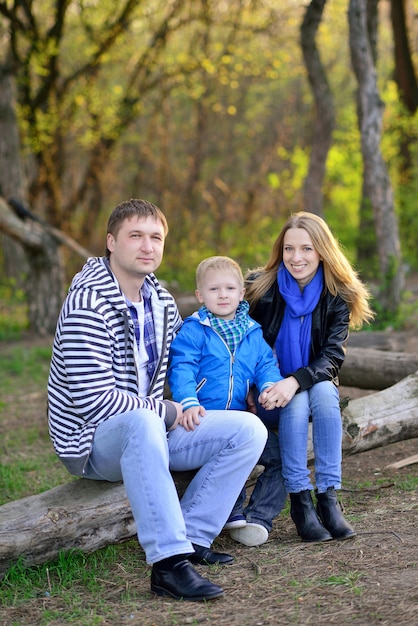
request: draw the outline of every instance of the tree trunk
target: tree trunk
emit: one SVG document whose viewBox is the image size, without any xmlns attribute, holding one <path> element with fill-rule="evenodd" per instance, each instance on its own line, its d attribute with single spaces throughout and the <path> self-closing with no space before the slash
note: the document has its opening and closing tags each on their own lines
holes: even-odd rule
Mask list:
<svg viewBox="0 0 418 626">
<path fill-rule="evenodd" d="M 394 37 L 395 78 L 398 88 L 400 97 L 411 115 L 415 113 L 418 107 L 418 82 L 413 62 L 408 37 L 406 14 L 405 5 L 405 0 L 390 0 L 392 29 Z"/>
<path fill-rule="evenodd" d="M 395 78 L 400 99 L 408 113 L 413 117 L 418 109 L 418 79 L 415 70 L 408 35 L 408 21 L 405 0 L 390 0 L 391 13 L 391 19 L 394 42 Z M 409 125 L 402 124 L 400 131 L 399 150 L 401 157 L 399 165 L 399 172 L 404 188 L 409 183 L 413 184 L 414 172 L 414 151 L 417 140 L 416 134 L 407 129 Z M 410 224 L 411 230 L 415 230 L 408 213 L 401 209 L 400 216 L 401 224 L 404 223 L 406 228 Z M 414 17 L 411 10 L 411 33 L 413 28 Z"/>
<path fill-rule="evenodd" d="M 350 0 L 349 6 L 350 46 L 352 64 L 359 86 L 359 100 L 361 131 L 361 147 L 363 160 L 365 184 L 369 194 L 372 206 L 377 240 L 380 270 L 382 282 L 379 298 L 383 310 L 394 314 L 399 306 L 404 281 L 404 277 L 401 260 L 397 220 L 395 215 L 393 194 L 387 169 L 382 157 L 380 148 L 383 105 L 378 92 L 376 72 L 371 51 L 366 24 L 366 14 L 367 0 Z"/>
<path fill-rule="evenodd" d="M 13 197 L 24 203 L 26 199 L 25 180 L 20 154 L 20 140 L 15 108 L 16 104 L 16 96 L 15 81 L 10 65 L 7 61 L 4 65 L 0 65 L 0 196 L 7 198 Z M 24 277 L 28 270 L 27 262 L 24 251 L 18 241 L 5 237 L 0 228 L 0 243 L 3 254 L 3 259 L 6 275 L 14 278 L 18 286 L 23 286 Z"/>
<path fill-rule="evenodd" d="M 26 291 L 28 302 L 30 330 L 42 336 L 52 335 L 55 331 L 56 324 L 64 296 L 63 289 L 64 281 L 60 250 L 57 239 L 53 236 L 39 224 L 30 220 L 26 222 L 16 217 L 10 210 L 6 202 L 0 197 L 0 229 L 12 239 L 21 243 L 25 251 L 29 266 Z"/>
<path fill-rule="evenodd" d="M 359 225 L 357 239 L 357 260 L 364 280 L 371 281 L 379 272 L 379 261 L 375 227 L 374 225 L 373 210 L 370 198 L 371 194 L 367 186 L 368 182 L 363 175 L 361 201 L 359 209 Z M 374 66 L 376 66 L 377 58 L 377 51 L 378 15 L 377 6 L 378 0 L 367 0 L 367 34 Z M 362 109 L 358 92 L 356 96 L 357 102 L 357 108 L 358 124 L 360 132 L 362 127 Z"/>
<path fill-rule="evenodd" d="M 64 272 L 60 244 L 63 244 L 85 259 L 92 255 L 89 251 L 58 229 L 51 227 L 39 220 L 35 221 L 31 219 L 19 219 L 10 209 L 7 203 L 0 196 L 0 229 L 13 240 L 20 242 L 25 251 L 29 266 L 26 290 L 28 300 L 29 320 L 30 330 L 42 336 L 55 334 L 56 324 L 64 297 Z"/>
<path fill-rule="evenodd" d="M 322 189 L 325 172 L 326 161 L 332 140 L 332 135 L 335 124 L 335 114 L 332 94 L 328 82 L 320 57 L 316 43 L 315 38 L 322 16 L 326 0 L 312 0 L 306 10 L 301 29 L 301 43 L 305 64 L 315 103 L 315 117 L 313 123 L 313 129 L 312 148 L 310 157 L 308 173 L 304 185 L 304 206 L 306 210 L 321 216 L 323 215 L 323 200 Z"/>
<path fill-rule="evenodd" d="M 21 556 L 26 565 L 38 564 L 56 558 L 60 550 L 77 548 L 89 553 L 111 543 L 116 543 L 135 535 L 135 527 L 123 484 L 78 479 L 40 494 L 0 506 L 0 575 Z M 404 379 L 396 385 L 378 393 L 352 401 L 343 411 L 343 454 L 349 455 L 379 447 L 399 441 L 418 437 L 418 372 Z M 175 483 L 181 496 L 193 473 L 188 472 L 174 474 Z M 312 446 L 309 451 L 309 460 L 313 459 Z"/>
</svg>

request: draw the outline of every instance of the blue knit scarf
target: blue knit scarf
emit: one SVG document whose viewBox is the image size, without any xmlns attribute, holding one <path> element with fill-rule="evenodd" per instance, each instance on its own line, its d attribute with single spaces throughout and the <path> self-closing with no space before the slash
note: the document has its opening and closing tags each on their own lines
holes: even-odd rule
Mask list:
<svg viewBox="0 0 418 626">
<path fill-rule="evenodd" d="M 323 269 L 321 264 L 312 280 L 301 291 L 297 282 L 281 262 L 277 276 L 279 290 L 286 304 L 283 320 L 277 337 L 275 347 L 281 373 L 285 377 L 296 371 L 299 367 L 306 367 L 309 363 L 311 339 L 311 333 L 312 313 L 318 303 L 323 287 Z"/>
<path fill-rule="evenodd" d="M 228 346 L 232 354 L 234 355 L 236 350 L 246 333 L 250 324 L 250 318 L 248 314 L 249 309 L 249 305 L 247 301 L 241 301 L 237 309 L 234 319 L 230 320 L 225 320 L 217 317 L 204 305 L 200 308 L 207 316 L 213 329 L 218 333 Z"/>
</svg>

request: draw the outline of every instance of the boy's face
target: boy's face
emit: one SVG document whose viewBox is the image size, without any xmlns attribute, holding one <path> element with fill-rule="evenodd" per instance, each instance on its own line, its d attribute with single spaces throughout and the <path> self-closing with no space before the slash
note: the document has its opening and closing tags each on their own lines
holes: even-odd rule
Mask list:
<svg viewBox="0 0 418 626">
<path fill-rule="evenodd" d="M 200 288 L 195 291 L 196 296 L 200 304 L 205 304 L 208 310 L 218 317 L 226 320 L 230 320 L 234 319 L 236 311 L 244 296 L 245 290 L 234 273 L 227 270 L 222 270 L 208 269 L 201 284 Z"/>
</svg>

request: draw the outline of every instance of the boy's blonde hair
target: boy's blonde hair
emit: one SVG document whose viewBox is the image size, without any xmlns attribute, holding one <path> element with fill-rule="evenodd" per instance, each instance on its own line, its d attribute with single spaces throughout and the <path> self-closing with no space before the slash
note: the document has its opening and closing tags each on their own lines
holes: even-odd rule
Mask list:
<svg viewBox="0 0 418 626">
<path fill-rule="evenodd" d="M 225 256 L 213 256 L 205 259 L 198 264 L 196 271 L 196 283 L 198 290 L 202 287 L 207 271 L 211 269 L 230 272 L 237 278 L 240 284 L 241 288 L 244 288 L 244 280 L 242 271 L 237 262 L 230 258 Z"/>
</svg>

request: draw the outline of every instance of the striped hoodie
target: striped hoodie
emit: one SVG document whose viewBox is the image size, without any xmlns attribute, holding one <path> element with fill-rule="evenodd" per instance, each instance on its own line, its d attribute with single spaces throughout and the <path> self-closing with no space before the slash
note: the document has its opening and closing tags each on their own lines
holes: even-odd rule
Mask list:
<svg viewBox="0 0 418 626">
<path fill-rule="evenodd" d="M 153 274 L 148 275 L 145 280 L 150 290 L 159 360 L 147 396 L 143 398 L 138 397 L 138 382 L 136 364 L 137 352 L 133 323 L 124 297 L 105 257 L 88 258 L 81 271 L 74 277 L 59 317 L 53 347 L 48 384 L 48 416 L 49 432 L 56 452 L 70 473 L 81 476 L 88 459 L 95 430 L 100 423 L 118 414 L 141 408 L 153 410 L 161 420 L 165 418 L 169 403 L 162 400 L 170 345 L 182 322 L 174 299 L 168 291 L 161 286 Z"/>
</svg>

